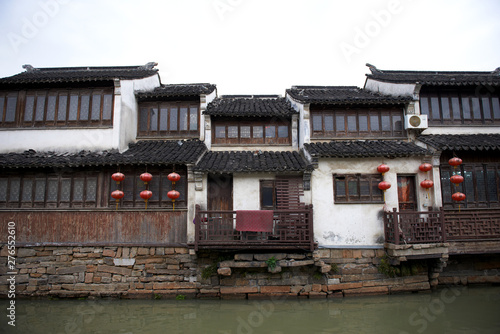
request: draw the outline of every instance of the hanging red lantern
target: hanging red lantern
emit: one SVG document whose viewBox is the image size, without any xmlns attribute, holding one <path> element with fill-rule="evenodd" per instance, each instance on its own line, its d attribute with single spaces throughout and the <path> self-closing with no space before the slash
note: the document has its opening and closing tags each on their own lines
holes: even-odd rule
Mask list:
<svg viewBox="0 0 500 334">
<path fill-rule="evenodd" d="M 175 190 L 172 190 L 168 192 L 167 195 L 172 201 L 173 205 L 173 210 L 175 210 L 175 200 L 180 197 L 180 193 L 179 192 Z"/>
<path fill-rule="evenodd" d="M 172 182 L 174 185 L 175 183 L 175 182 L 179 181 L 181 177 L 180 176 L 180 175 L 175 172 L 170 173 L 167 177 L 168 179 L 168 180 Z"/>
<path fill-rule="evenodd" d="M 145 209 L 147 209 L 147 205 L 148 199 L 152 197 L 153 193 L 151 191 L 147 190 L 144 190 L 140 192 L 140 197 L 145 200 Z"/>
<path fill-rule="evenodd" d="M 424 163 L 419 166 L 419 170 L 423 172 L 427 172 L 431 170 L 432 169 L 432 165 L 429 163 Z"/>
<path fill-rule="evenodd" d="M 461 165 L 462 163 L 462 159 L 461 159 L 457 157 L 452 157 L 454 158 L 449 159 L 448 163 L 452 166 L 456 167 L 457 166 Z"/>
<path fill-rule="evenodd" d="M 111 197 L 115 199 L 116 201 L 116 211 L 118 208 L 118 203 L 120 199 L 124 197 L 124 192 L 120 190 L 116 190 L 111 193 Z"/>
<path fill-rule="evenodd" d="M 383 174 L 389 171 L 390 169 L 390 167 L 388 165 L 382 164 L 378 166 L 377 169 L 378 172 Z"/>
<path fill-rule="evenodd" d="M 453 200 L 459 202 L 465 200 L 466 196 L 466 195 L 460 192 L 457 192 L 453 194 L 452 197 Z"/>
<path fill-rule="evenodd" d="M 421 187 L 427 189 L 432 188 L 434 184 L 433 181 L 426 179 L 424 180 L 420 183 Z"/>
<path fill-rule="evenodd" d="M 140 179 L 146 184 L 152 180 L 153 176 L 149 173 L 145 172 L 140 175 Z"/>
<path fill-rule="evenodd" d="M 462 183 L 464 181 L 464 177 L 460 175 L 456 174 L 458 175 L 454 175 L 450 178 L 450 182 L 451 182 L 458 186 L 458 184 Z"/>
<path fill-rule="evenodd" d="M 391 184 L 389 182 L 385 181 L 381 181 L 378 185 L 378 188 L 384 191 L 385 191 L 391 187 Z"/>
<path fill-rule="evenodd" d="M 118 172 L 113 174 L 112 175 L 112 179 L 119 184 L 120 182 L 124 180 L 125 176 L 123 173 Z"/>
</svg>

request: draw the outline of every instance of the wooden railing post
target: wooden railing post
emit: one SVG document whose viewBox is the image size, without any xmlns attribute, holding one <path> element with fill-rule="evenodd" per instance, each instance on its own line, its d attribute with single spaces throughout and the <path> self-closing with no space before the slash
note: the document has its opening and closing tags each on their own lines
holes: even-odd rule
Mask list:
<svg viewBox="0 0 500 334">
<path fill-rule="evenodd" d="M 201 208 L 200 209 L 200 205 L 196 204 L 195 207 L 195 231 L 195 251 L 198 251 L 199 245 L 200 232 L 201 224 L 200 214 L 199 212 Z"/>
<path fill-rule="evenodd" d="M 441 225 L 442 235 L 442 239 L 443 243 L 446 242 L 447 238 L 447 235 L 444 216 L 444 209 L 442 206 L 440 209 L 440 213 L 439 213 Z"/>
<path fill-rule="evenodd" d="M 393 208 L 392 216 L 393 220 L 394 236 L 394 243 L 397 245 L 401 244 L 400 243 L 399 226 L 398 221 L 398 215 L 397 208 Z"/>
<path fill-rule="evenodd" d="M 313 206 L 311 203 L 308 207 L 308 220 L 309 230 L 310 244 L 310 248 L 311 252 L 314 251 L 314 236 L 313 217 Z"/>
</svg>

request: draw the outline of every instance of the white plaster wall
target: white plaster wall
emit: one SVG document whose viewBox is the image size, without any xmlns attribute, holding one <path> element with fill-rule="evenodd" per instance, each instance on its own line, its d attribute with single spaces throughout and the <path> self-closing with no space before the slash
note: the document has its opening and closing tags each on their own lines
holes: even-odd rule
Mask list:
<svg viewBox="0 0 500 334">
<path fill-rule="evenodd" d="M 399 84 L 383 82 L 367 78 L 364 88 L 365 89 L 372 92 L 395 96 L 413 96 L 415 92 L 416 84 Z"/>
<path fill-rule="evenodd" d="M 111 149 L 113 146 L 113 128 L 102 129 L 94 128 L 67 128 L 65 129 L 49 129 L 45 130 L 37 129 L 17 129 L 10 131 L 0 131 L 0 153 L 17 152 L 22 152 L 29 149 L 37 151 L 72 152 L 77 152 L 83 150 L 87 150 L 98 151 Z"/>
<path fill-rule="evenodd" d="M 260 210 L 260 180 L 267 179 L 271 180 L 275 179 L 275 175 L 262 173 L 263 174 L 248 174 L 238 173 L 233 175 L 233 210 Z"/>
<path fill-rule="evenodd" d="M 427 192 L 419 186 L 420 182 L 426 178 L 433 180 L 432 171 L 430 176 L 418 170 L 419 165 L 423 162 L 424 157 L 413 157 L 409 158 L 390 159 L 378 158 L 350 159 L 320 159 L 317 169 L 312 173 L 311 184 L 311 200 L 314 207 L 314 232 L 316 241 L 322 246 L 376 246 L 383 242 L 384 234 L 382 212 L 384 208 L 384 204 L 334 204 L 333 174 L 378 173 L 376 169 L 378 165 L 384 163 L 390 166 L 391 170 L 384 175 L 384 180 L 389 181 L 392 186 L 385 193 L 385 206 L 389 211 L 398 206 L 397 183 L 397 174 L 416 175 L 417 201 L 420 210 L 425 210 L 429 206 L 435 206 L 435 195 L 433 191 Z"/>
<path fill-rule="evenodd" d="M 234 146 L 220 146 L 212 145 L 209 149 L 212 151 L 250 151 L 252 152 L 261 150 L 264 151 L 275 151 L 273 152 L 280 151 L 297 151 L 293 147 L 289 145 L 287 146 L 273 146 L 262 144 L 258 145 L 254 145 Z M 205 144 L 207 144 L 206 142 L 205 140 Z"/>
<path fill-rule="evenodd" d="M 500 134 L 500 128 L 498 127 L 479 126 L 473 127 L 475 126 L 451 127 L 442 127 L 430 126 L 429 128 L 423 131 L 422 135 L 428 135 L 451 134 L 459 135 L 470 134 Z"/>
</svg>

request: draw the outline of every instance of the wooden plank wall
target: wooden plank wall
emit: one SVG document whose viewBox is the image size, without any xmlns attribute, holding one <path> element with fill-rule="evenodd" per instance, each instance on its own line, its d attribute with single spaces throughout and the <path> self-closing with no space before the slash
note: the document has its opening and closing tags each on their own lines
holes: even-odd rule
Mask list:
<svg viewBox="0 0 500 334">
<path fill-rule="evenodd" d="M 83 244 L 94 245 L 135 244 L 140 245 L 185 244 L 187 240 L 187 211 L 178 211 L 173 212 L 163 211 L 33 211 L 0 211 L 0 243 L 7 243 L 7 228 L 8 222 L 13 221 L 16 227 L 16 245 L 29 244 Z"/>
</svg>

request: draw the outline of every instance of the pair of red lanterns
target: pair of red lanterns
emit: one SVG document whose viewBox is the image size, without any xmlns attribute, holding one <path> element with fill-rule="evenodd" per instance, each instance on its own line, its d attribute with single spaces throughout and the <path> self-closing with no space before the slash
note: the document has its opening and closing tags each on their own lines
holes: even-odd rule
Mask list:
<svg viewBox="0 0 500 334">
<path fill-rule="evenodd" d="M 175 190 L 175 182 L 180 181 L 180 175 L 174 172 L 172 172 L 167 176 L 168 180 L 172 182 L 173 189 L 168 192 L 167 195 L 172 201 L 173 205 L 173 210 L 175 210 L 175 200 L 180 197 L 180 193 Z M 116 190 L 111 193 L 111 197 L 116 200 L 116 210 L 118 207 L 118 203 L 120 199 L 124 197 L 124 192 L 120 190 Z M 152 196 L 153 194 L 150 190 L 146 189 L 141 192 L 140 193 L 140 197 L 145 200 L 145 209 L 147 209 L 147 202 Z M 148 183 L 152 180 L 153 177 L 150 173 L 146 172 L 140 175 L 140 179 L 145 183 L 146 188 Z M 124 180 L 125 176 L 123 173 L 117 172 L 112 175 L 112 179 L 119 185 L 120 182 Z"/>
</svg>

